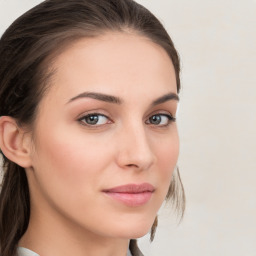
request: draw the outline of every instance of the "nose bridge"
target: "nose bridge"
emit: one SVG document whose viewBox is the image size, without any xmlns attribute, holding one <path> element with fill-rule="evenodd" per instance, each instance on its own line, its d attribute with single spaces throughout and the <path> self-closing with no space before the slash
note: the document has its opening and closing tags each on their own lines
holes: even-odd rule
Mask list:
<svg viewBox="0 0 256 256">
<path fill-rule="evenodd" d="M 131 166 L 135 167 L 139 169 L 147 169 L 153 164 L 154 160 L 154 155 L 150 143 L 149 139 L 146 133 L 145 125 L 142 121 L 138 121 L 132 120 L 122 127 L 121 136 L 121 140 L 119 145 L 121 145 L 119 153 L 119 163 L 123 166 Z"/>
</svg>

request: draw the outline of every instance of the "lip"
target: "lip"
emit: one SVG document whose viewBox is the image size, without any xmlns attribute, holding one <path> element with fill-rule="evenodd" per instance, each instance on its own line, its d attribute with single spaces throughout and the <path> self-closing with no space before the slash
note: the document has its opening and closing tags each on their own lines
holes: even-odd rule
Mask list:
<svg viewBox="0 0 256 256">
<path fill-rule="evenodd" d="M 104 193 L 108 196 L 115 200 L 124 204 L 131 207 L 141 206 L 147 203 L 150 199 L 155 190 L 154 186 L 148 183 L 143 183 L 141 184 L 128 184 L 107 189 L 103 190 Z"/>
</svg>

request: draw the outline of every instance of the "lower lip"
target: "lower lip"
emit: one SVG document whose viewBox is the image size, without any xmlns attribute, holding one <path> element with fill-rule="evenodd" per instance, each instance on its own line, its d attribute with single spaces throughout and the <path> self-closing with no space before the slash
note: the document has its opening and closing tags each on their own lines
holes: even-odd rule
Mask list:
<svg viewBox="0 0 256 256">
<path fill-rule="evenodd" d="M 150 199 L 152 195 L 152 192 L 131 193 L 125 193 L 109 192 L 105 192 L 105 194 L 106 194 L 115 200 L 116 200 L 128 206 L 133 207 L 141 206 L 147 203 Z"/>
</svg>

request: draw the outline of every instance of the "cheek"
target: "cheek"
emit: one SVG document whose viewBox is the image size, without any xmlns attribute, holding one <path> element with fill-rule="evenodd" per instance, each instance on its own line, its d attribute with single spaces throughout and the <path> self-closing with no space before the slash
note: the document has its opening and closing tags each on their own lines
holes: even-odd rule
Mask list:
<svg viewBox="0 0 256 256">
<path fill-rule="evenodd" d="M 179 140 L 178 135 L 177 133 L 173 133 L 173 134 L 160 141 L 158 139 L 154 146 L 155 148 L 155 153 L 157 161 L 157 172 L 154 173 L 156 179 L 158 178 L 160 182 L 159 182 L 161 190 L 161 198 L 165 198 L 171 182 L 173 172 L 176 166 L 178 158 L 179 152 Z"/>
<path fill-rule="evenodd" d="M 40 139 L 36 146 L 37 157 L 35 164 L 36 173 L 38 180 L 47 191 L 61 194 L 60 197 L 64 195 L 68 197 L 75 196 L 75 194 L 80 194 L 90 193 L 92 187 L 99 186 L 100 181 L 103 177 L 104 169 L 109 163 L 109 154 L 106 147 L 103 146 L 100 141 L 96 141 L 91 137 L 82 136 L 76 132 L 70 131 L 66 131 L 62 129 L 55 129 L 55 131 L 52 130 L 50 134 L 43 130 L 40 134 Z"/>
<path fill-rule="evenodd" d="M 173 135 L 166 138 L 162 141 L 160 142 L 158 141 L 155 145 L 156 150 L 155 153 L 157 158 L 157 162 L 160 170 L 163 170 L 166 175 L 171 175 L 176 165 L 178 159 L 179 151 L 179 139 L 177 134 L 173 134 Z"/>
</svg>

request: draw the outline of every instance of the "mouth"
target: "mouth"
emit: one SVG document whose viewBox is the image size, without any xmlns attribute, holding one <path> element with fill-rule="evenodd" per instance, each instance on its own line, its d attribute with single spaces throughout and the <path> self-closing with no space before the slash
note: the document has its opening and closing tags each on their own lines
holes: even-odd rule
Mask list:
<svg viewBox="0 0 256 256">
<path fill-rule="evenodd" d="M 103 194 L 104 193 L 111 198 L 119 202 L 131 207 L 135 207 L 145 205 L 150 199 L 155 190 L 154 186 L 148 183 L 144 183 L 142 184 L 128 184 L 108 189 L 103 190 Z"/>
</svg>

